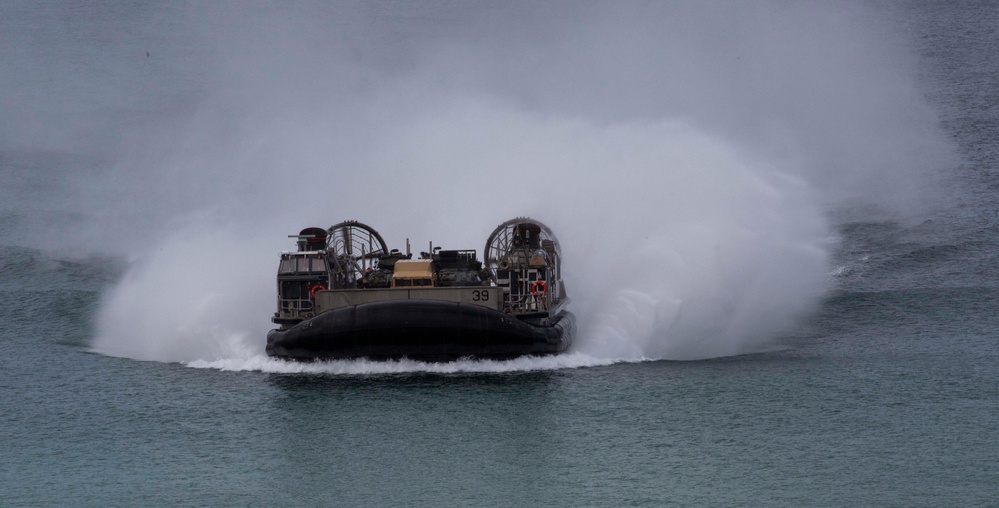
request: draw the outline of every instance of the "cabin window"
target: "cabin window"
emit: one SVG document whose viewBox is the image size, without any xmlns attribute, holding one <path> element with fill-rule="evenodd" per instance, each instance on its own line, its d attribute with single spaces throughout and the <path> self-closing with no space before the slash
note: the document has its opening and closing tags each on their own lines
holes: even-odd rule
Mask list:
<svg viewBox="0 0 999 508">
<path fill-rule="evenodd" d="M 303 258 L 298 258 L 297 263 L 297 272 L 309 272 L 310 270 L 309 263 L 309 259 L 302 257 Z"/>
<path fill-rule="evenodd" d="M 279 273 L 325 273 L 328 271 L 325 259 L 316 257 L 290 257 L 281 260 L 279 267 Z"/>
<path fill-rule="evenodd" d="M 312 272 L 327 272 L 327 268 L 325 260 L 321 258 L 312 258 Z"/>
</svg>

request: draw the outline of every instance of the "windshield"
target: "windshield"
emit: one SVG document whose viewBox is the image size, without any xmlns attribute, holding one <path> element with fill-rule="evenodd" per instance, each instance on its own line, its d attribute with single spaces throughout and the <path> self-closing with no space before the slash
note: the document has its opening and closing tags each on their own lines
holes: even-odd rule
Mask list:
<svg viewBox="0 0 999 508">
<path fill-rule="evenodd" d="M 279 267 L 279 273 L 327 273 L 327 265 L 325 259 L 318 257 L 290 256 L 281 259 Z"/>
</svg>

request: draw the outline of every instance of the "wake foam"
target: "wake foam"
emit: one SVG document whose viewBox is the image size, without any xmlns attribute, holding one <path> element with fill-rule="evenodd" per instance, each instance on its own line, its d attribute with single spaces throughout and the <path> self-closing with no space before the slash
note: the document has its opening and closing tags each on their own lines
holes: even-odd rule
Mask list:
<svg viewBox="0 0 999 508">
<path fill-rule="evenodd" d="M 217 369 L 223 371 L 256 371 L 270 373 L 295 374 L 323 374 L 346 375 L 425 373 L 451 374 L 456 373 L 496 373 L 557 370 L 610 365 L 624 360 L 598 358 L 579 353 L 570 353 L 561 355 L 544 357 L 523 357 L 504 361 L 488 360 L 460 360 L 452 362 L 433 363 L 404 359 L 388 361 L 353 360 L 342 360 L 306 363 L 285 361 L 259 354 L 246 358 L 233 358 L 210 361 L 199 360 L 185 363 L 189 367 L 198 368 Z"/>
</svg>

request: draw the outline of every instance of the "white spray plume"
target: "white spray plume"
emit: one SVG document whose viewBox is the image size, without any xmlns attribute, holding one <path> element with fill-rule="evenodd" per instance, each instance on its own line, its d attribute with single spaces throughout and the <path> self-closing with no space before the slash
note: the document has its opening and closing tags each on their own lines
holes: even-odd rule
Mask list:
<svg viewBox="0 0 999 508">
<path fill-rule="evenodd" d="M 24 104 L 43 103 L 36 84 L 61 67 L 93 109 L 56 108 L 67 120 L 59 124 L 12 107 L 0 129 L 17 143 L 81 145 L 78 125 L 99 116 L 117 164 L 102 177 L 82 181 L 77 207 L 103 219 L 86 230 L 87 248 L 125 252 L 137 261 L 102 305 L 94 348 L 106 354 L 216 366 L 276 369 L 260 357 L 273 308 L 276 252 L 292 247 L 285 235 L 351 218 L 370 223 L 396 248 L 408 237 L 415 243 L 479 249 L 494 225 L 515 215 L 531 215 L 551 225 L 564 245 L 566 280 L 580 324 L 574 357 L 579 365 L 647 358 L 692 359 L 752 352 L 809 311 L 826 288 L 827 255 L 832 243 L 826 207 L 849 199 L 907 213 L 949 155 L 934 116 L 918 93 L 905 40 L 878 12 L 855 2 L 768 2 L 713 4 L 534 2 L 482 5 L 447 2 L 410 4 L 388 1 L 283 7 L 244 4 L 169 4 L 146 11 L 96 6 L 73 12 L 85 30 L 62 30 L 61 3 L 9 15 L 0 43 L 23 50 L 0 79 Z M 88 37 L 110 19 L 121 26 L 109 57 L 104 39 Z M 48 36 L 42 39 L 18 28 L 27 17 Z M 59 65 L 90 58 L 89 67 Z M 58 51 L 33 51 L 45 41 Z"/>
<path fill-rule="evenodd" d="M 577 121 L 542 120 L 500 105 L 461 101 L 398 123 L 383 131 L 384 148 L 362 161 L 366 185 L 339 190 L 331 184 L 329 194 L 281 204 L 289 232 L 306 224 L 295 220 L 325 208 L 334 218 L 338 203 L 381 230 L 398 247 L 406 230 L 450 246 L 478 248 L 493 225 L 516 214 L 530 214 L 549 222 L 563 242 L 567 280 L 580 322 L 577 349 L 590 358 L 638 359 L 647 358 L 691 359 L 737 354 L 775 333 L 806 311 L 823 290 L 828 232 L 818 205 L 805 183 L 774 168 L 754 165 L 724 143 L 678 122 L 600 127 Z M 167 360 L 216 360 L 235 353 L 237 345 L 256 338 L 260 350 L 267 327 L 259 325 L 273 310 L 274 247 L 258 240 L 267 226 L 238 222 L 208 230 L 201 226 L 164 240 L 111 295 L 102 312 L 101 334 L 94 347 L 109 354 Z M 387 189 L 397 189 L 391 208 L 378 195 Z M 406 160 L 406 172 L 394 169 Z"/>
</svg>

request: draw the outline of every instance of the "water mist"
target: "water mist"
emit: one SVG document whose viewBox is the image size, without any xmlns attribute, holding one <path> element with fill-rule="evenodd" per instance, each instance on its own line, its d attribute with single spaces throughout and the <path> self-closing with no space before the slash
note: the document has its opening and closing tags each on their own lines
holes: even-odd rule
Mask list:
<svg viewBox="0 0 999 508">
<path fill-rule="evenodd" d="M 92 349 L 105 354 L 230 369 L 345 372 L 559 368 L 635 360 L 710 358 L 759 350 L 809 312 L 829 286 L 828 253 L 835 243 L 827 215 L 830 204 L 860 201 L 905 212 L 943 153 L 933 114 L 917 94 L 903 38 L 863 5 L 833 3 L 700 5 L 532 3 L 488 7 L 445 3 L 413 6 L 388 3 L 281 8 L 263 5 L 172 5 L 148 14 L 168 27 L 158 32 L 141 11 L 130 14 L 148 29 L 118 31 L 123 51 L 141 48 L 142 60 L 104 59 L 98 51 L 68 51 L 69 58 L 92 58 L 94 67 L 115 69 L 116 82 L 90 72 L 73 76 L 100 105 L 115 164 L 88 184 L 79 205 L 98 218 L 85 235 L 101 249 L 122 252 L 132 260 L 127 274 L 104 299 Z M 377 228 L 393 248 L 410 241 L 478 250 L 495 224 L 517 215 L 531 215 L 550 225 L 562 241 L 566 282 L 580 333 L 570 354 L 559 358 L 430 366 L 406 363 L 335 362 L 329 366 L 293 366 L 264 357 L 263 345 L 273 307 L 277 253 L 293 247 L 287 236 L 303 228 L 357 218 Z M 39 126 L 53 139 L 73 139 L 72 127 Z M 95 42 L 58 30 L 67 35 L 66 47 L 88 47 Z M 77 12 L 98 29 L 107 12 Z M 148 93 L 114 93 L 138 82 Z M 7 76 L 13 88 L 31 88 Z"/>
<path fill-rule="evenodd" d="M 357 161 L 370 182 L 388 182 L 405 191 L 392 196 L 392 207 L 377 199 L 378 187 L 356 196 L 356 188 L 335 189 L 296 205 L 282 204 L 281 219 L 265 225 L 238 220 L 208 228 L 199 222 L 162 241 L 157 252 L 144 259 L 111 295 L 102 312 L 102 334 L 94 346 L 97 351 L 133 357 L 180 361 L 250 358 L 259 369 L 265 329 L 259 322 L 273 311 L 273 280 L 277 247 L 259 239 L 268 229 L 276 240 L 306 224 L 301 217 L 337 216 L 344 208 L 381 230 L 396 248 L 406 236 L 458 248 L 480 248 L 489 229 L 501 220 L 520 214 L 538 216 L 555 228 L 563 244 L 567 282 L 580 325 L 576 347 L 578 364 L 615 360 L 703 358 L 740 353 L 784 327 L 808 309 L 825 287 L 827 228 L 809 186 L 776 168 L 752 163 L 731 146 L 680 122 L 600 126 L 576 120 L 539 118 L 492 101 L 465 98 L 396 122 L 381 132 L 385 148 Z M 157 294 L 162 305 L 146 306 L 142 294 Z M 512 192 L 507 182 L 529 182 L 525 190 Z M 407 172 L 398 172 L 398 161 L 406 161 Z"/>
</svg>

